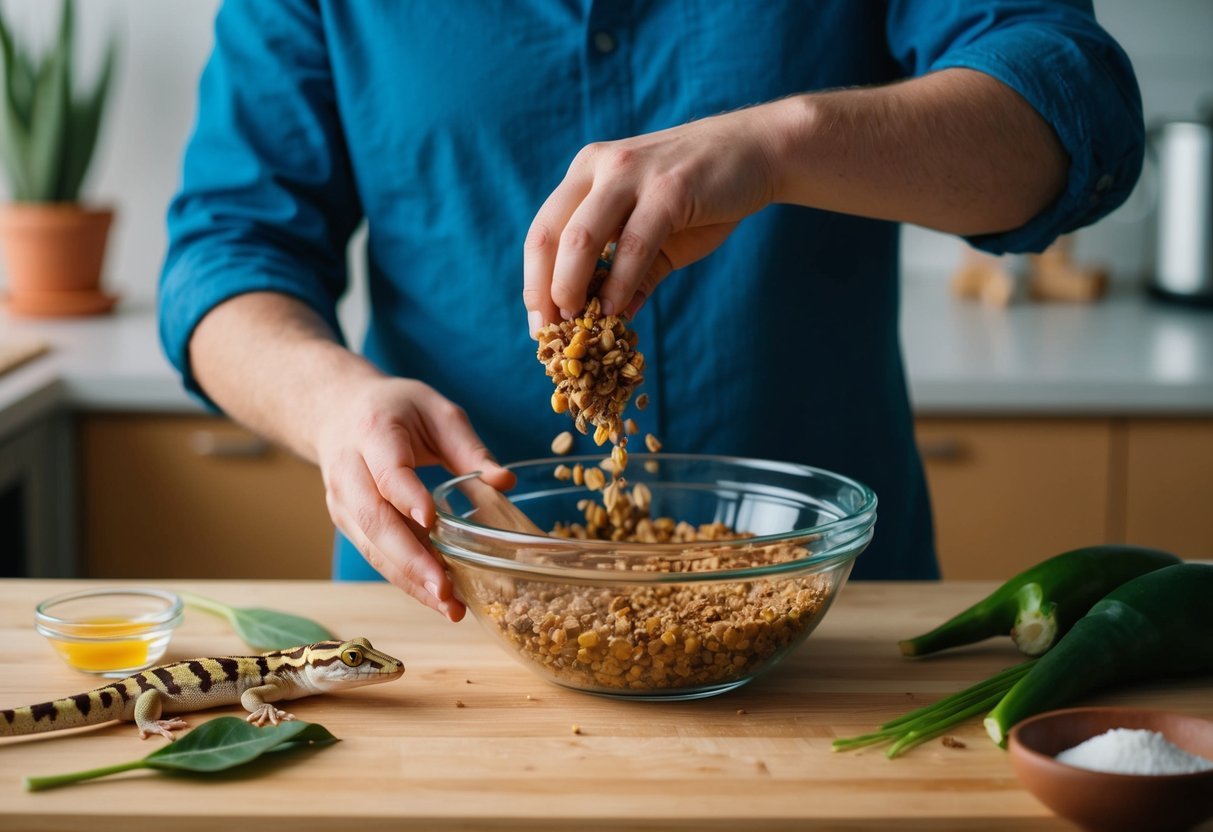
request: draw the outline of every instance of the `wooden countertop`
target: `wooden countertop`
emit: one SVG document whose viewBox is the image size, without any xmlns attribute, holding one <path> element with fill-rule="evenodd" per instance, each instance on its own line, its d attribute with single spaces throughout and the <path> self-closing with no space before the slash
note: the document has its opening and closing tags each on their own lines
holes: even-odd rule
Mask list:
<svg viewBox="0 0 1213 832">
<path fill-rule="evenodd" d="M 258 765 L 257 776 L 195 780 L 137 771 L 45 793 L 23 792 L 21 777 L 81 770 L 138 758 L 162 744 L 154 738 L 141 743 L 130 723 L 0 741 L 0 829 L 45 830 L 66 828 L 208 830 L 234 824 L 260 832 L 345 829 L 808 829 L 1070 829 L 1021 788 L 1003 751 L 991 745 L 977 720 L 953 732 L 967 747 L 947 749 L 937 740 L 891 762 L 877 749 L 837 755 L 829 750 L 834 737 L 857 734 L 1018 661 L 1008 642 L 993 642 L 914 663 L 899 657 L 895 641 L 929 627 L 990 591 L 991 584 L 848 584 L 818 631 L 769 675 L 729 694 L 700 701 L 662 704 L 625 702 L 566 691 L 538 678 L 506 656 L 473 619 L 452 626 L 387 585 L 316 582 L 197 582 L 162 584 L 189 589 L 240 606 L 269 606 L 306 612 L 346 637 L 362 634 L 406 663 L 406 676 L 393 683 L 292 703 L 298 718 L 322 724 L 343 740 L 335 746 Z M 25 705 L 86 690 L 102 682 L 67 668 L 31 625 L 36 601 L 89 582 L 0 580 L 0 708 Z M 1213 719 L 1213 680 L 1206 678 L 1130 688 L 1097 701 L 1180 710 Z M 247 652 L 222 621 L 190 611 L 165 660 Z M 207 711 L 202 719 L 239 712 L 238 708 Z"/>
</svg>

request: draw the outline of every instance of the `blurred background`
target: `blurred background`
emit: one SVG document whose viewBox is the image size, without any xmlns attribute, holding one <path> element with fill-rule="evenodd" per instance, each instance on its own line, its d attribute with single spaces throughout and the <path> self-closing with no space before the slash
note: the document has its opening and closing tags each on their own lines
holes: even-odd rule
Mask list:
<svg viewBox="0 0 1213 832">
<path fill-rule="evenodd" d="M 165 240 L 163 213 L 177 183 L 181 151 L 193 124 L 197 78 L 209 53 L 217 0 L 86 0 L 79 7 L 80 67 L 85 74 L 100 64 L 106 33 L 116 29 L 121 36 L 121 52 L 115 89 L 85 193 L 97 199 L 115 202 L 120 209 L 108 257 L 108 281 L 127 298 L 152 298 Z M 1141 87 L 1147 123 L 1195 117 L 1202 107 L 1213 107 L 1213 2 L 1206 0 L 1162 0 L 1150 4 L 1134 0 L 1095 0 L 1096 17 L 1130 54 Z M 1149 267 L 1153 242 L 1148 196 L 1138 193 L 1121 210 L 1077 236 L 1075 259 L 1105 262 L 1116 281 L 1140 281 Z M 907 226 L 904 232 L 903 261 L 907 276 L 946 279 L 957 265 L 960 249 L 954 238 Z M 7 0 L 1 5 L 16 30 L 49 38 L 56 24 L 59 4 L 45 0 Z M 354 291 L 343 319 L 353 325 L 362 320 L 359 292 Z"/>
<path fill-rule="evenodd" d="M 104 288 L 122 298 L 114 314 L 68 319 L 31 318 L 0 308 L 0 575 L 81 575 L 100 577 L 322 577 L 328 574 L 332 535 L 317 471 L 210 413 L 187 396 L 160 353 L 153 303 L 165 243 L 164 212 L 177 186 L 182 151 L 193 124 L 197 81 L 210 49 L 217 0 L 85 0 L 77 4 L 77 63 L 87 81 L 96 71 L 111 33 L 121 38 L 117 73 L 84 198 L 117 208 L 104 270 Z M 1190 557 L 1213 557 L 1213 517 L 1206 500 L 1213 491 L 1213 308 L 1156 301 L 1144 291 L 1159 235 L 1155 199 L 1162 176 L 1148 173 L 1125 207 L 1071 238 L 1067 259 L 1101 273 L 1102 289 L 1078 302 L 1044 303 L 1007 293 L 968 298 L 956 289 L 966 247 L 954 238 L 911 227 L 904 228 L 902 336 L 919 443 L 932 493 L 939 553 L 945 578 L 998 578 L 1060 551 L 1101 541 L 1123 541 L 1168 548 Z M 1213 105 L 1213 3 L 1208 0 L 1095 0 L 1096 16 L 1129 53 L 1141 85 L 1147 125 L 1197 117 Z M 31 43 L 51 41 L 61 4 L 48 0 L 2 0 L 0 6 L 13 29 Z M 1186 188 L 1208 209 L 1213 182 L 1207 132 L 1203 149 L 1187 147 L 1166 183 Z M 351 249 L 353 288 L 340 310 L 347 336 L 356 344 L 366 321 L 360 234 Z M 1213 215 L 1180 211 L 1187 246 L 1203 250 L 1207 271 Z M 1024 257 L 984 263 L 1021 281 Z"/>
</svg>

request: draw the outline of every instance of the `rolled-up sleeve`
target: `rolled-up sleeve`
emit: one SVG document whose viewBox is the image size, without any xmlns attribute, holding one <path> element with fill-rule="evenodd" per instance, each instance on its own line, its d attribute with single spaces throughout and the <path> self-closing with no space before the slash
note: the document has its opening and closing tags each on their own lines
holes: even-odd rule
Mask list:
<svg viewBox="0 0 1213 832">
<path fill-rule="evenodd" d="M 972 245 L 992 253 L 1041 251 L 1058 236 L 1094 222 L 1124 202 L 1141 172 L 1144 147 L 1144 130 L 1140 95 L 1130 62 L 1121 48 L 1096 22 L 1090 3 L 1065 0 L 895 0 L 888 9 L 887 34 L 894 57 L 908 73 L 917 75 L 949 68 L 967 68 L 990 75 L 1018 92 L 1051 126 L 1070 157 L 1066 189 L 1049 207 L 1021 227 L 1004 232 L 967 238 Z"/>
<path fill-rule="evenodd" d="M 335 303 L 346 287 L 345 247 L 362 214 L 338 117 L 320 14 L 307 0 L 227 0 L 216 18 L 214 49 L 200 82 L 197 123 L 184 157 L 181 186 L 168 211 L 169 246 L 160 279 L 158 304 L 161 341 L 169 360 L 182 374 L 186 388 L 213 407 L 193 377 L 188 358 L 188 343 L 197 324 L 213 307 L 238 294 L 270 290 L 298 298 L 319 313 L 340 337 Z"/>
</svg>

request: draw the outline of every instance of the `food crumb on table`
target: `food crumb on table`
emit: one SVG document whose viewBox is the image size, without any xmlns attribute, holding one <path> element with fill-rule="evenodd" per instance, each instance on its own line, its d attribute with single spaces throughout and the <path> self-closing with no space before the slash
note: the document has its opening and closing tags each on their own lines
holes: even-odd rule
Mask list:
<svg viewBox="0 0 1213 832">
<path fill-rule="evenodd" d="M 571 727 L 571 734 L 578 735 L 582 734 L 582 730 L 579 724 L 573 724 Z"/>
<path fill-rule="evenodd" d="M 745 708 L 739 708 L 736 710 L 736 714 L 740 716 L 745 715 L 748 713 Z"/>
<path fill-rule="evenodd" d="M 460 699 L 456 699 L 455 702 L 455 707 L 458 708 L 464 708 L 466 707 L 464 702 Z"/>
<path fill-rule="evenodd" d="M 956 737 L 949 735 L 945 735 L 941 740 L 941 744 L 945 747 L 949 748 L 962 749 L 967 747 L 966 743 Z"/>
</svg>

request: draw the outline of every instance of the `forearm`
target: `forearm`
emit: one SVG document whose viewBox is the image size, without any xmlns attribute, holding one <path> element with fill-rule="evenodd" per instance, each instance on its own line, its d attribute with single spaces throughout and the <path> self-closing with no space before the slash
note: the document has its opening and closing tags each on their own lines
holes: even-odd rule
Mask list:
<svg viewBox="0 0 1213 832">
<path fill-rule="evenodd" d="M 950 233 L 966 235 L 998 232 L 1018 227 L 1046 208 L 1064 189 L 1069 160 L 1051 128 L 1017 92 L 985 74 L 963 69 L 950 69 L 893 85 L 798 96 L 765 105 L 773 183 L 772 201 L 917 224 Z"/>
<path fill-rule="evenodd" d="M 239 295 L 211 310 L 197 326 L 189 344 L 190 362 L 197 380 L 208 395 L 233 418 L 285 446 L 309 461 L 317 462 L 316 433 L 329 410 L 348 400 L 359 383 L 383 376 L 371 363 L 340 346 L 327 324 L 304 303 L 286 295 L 262 292 Z"/>
</svg>

